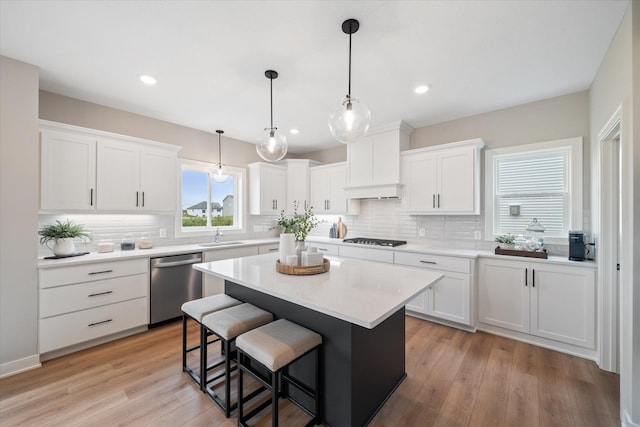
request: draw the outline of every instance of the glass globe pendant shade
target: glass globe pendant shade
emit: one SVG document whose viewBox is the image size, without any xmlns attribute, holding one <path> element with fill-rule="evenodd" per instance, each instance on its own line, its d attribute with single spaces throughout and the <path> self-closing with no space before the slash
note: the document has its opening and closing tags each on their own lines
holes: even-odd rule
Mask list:
<svg viewBox="0 0 640 427">
<path fill-rule="evenodd" d="M 371 117 L 370 111 L 365 105 L 355 98 L 346 97 L 338 108 L 330 114 L 328 124 L 330 131 L 337 140 L 343 143 L 351 143 L 356 141 L 366 134 L 369 128 Z"/>
<path fill-rule="evenodd" d="M 260 135 L 256 149 L 260 157 L 266 161 L 273 162 L 281 160 L 286 155 L 288 147 L 285 136 L 281 133 L 277 131 L 277 128 L 266 128 L 262 134 Z"/>
<path fill-rule="evenodd" d="M 219 183 L 223 183 L 228 181 L 230 177 L 227 172 L 227 168 L 223 165 L 219 163 L 212 171 L 211 175 L 211 179 L 216 182 Z"/>
</svg>

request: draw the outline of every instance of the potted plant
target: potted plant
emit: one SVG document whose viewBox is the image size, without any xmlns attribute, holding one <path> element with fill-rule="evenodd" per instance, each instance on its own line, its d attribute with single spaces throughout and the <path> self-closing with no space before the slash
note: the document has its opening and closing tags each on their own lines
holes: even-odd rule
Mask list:
<svg viewBox="0 0 640 427">
<path fill-rule="evenodd" d="M 63 222 L 57 220 L 55 224 L 50 224 L 42 227 L 38 232 L 40 236 L 40 243 L 46 246 L 53 251 L 54 255 L 59 256 L 64 256 L 73 254 L 75 250 L 74 238 L 81 238 L 91 240 L 91 236 L 89 232 L 85 230 L 84 226 L 73 223 L 70 219 Z M 48 242 L 54 242 L 53 248 L 49 247 Z"/>
<path fill-rule="evenodd" d="M 298 213 L 299 204 L 298 200 L 293 202 L 294 208 L 293 214 L 290 218 L 282 210 L 278 219 L 276 228 L 280 228 L 283 232 L 280 236 L 280 259 L 283 263 L 287 255 L 292 255 L 303 250 L 306 238 L 310 231 L 318 225 L 319 221 L 315 216 L 313 212 L 312 207 L 308 207 L 303 213 Z M 295 247 L 293 243 L 297 243 Z"/>
<path fill-rule="evenodd" d="M 504 235 L 498 236 L 494 239 L 499 245 L 500 248 L 505 249 L 513 249 L 514 247 L 515 239 L 516 239 L 515 235 L 509 233 Z"/>
</svg>

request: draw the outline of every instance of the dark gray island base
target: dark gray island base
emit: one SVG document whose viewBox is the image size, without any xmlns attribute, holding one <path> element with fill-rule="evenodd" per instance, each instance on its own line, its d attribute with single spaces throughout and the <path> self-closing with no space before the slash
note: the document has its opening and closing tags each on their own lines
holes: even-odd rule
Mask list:
<svg viewBox="0 0 640 427">
<path fill-rule="evenodd" d="M 405 377 L 405 309 L 401 308 L 373 329 L 368 329 L 351 323 L 226 280 L 225 285 L 225 293 L 238 299 L 269 311 L 277 318 L 285 318 L 322 334 L 320 385 L 321 389 L 321 421 L 332 427 L 354 427 L 367 425 Z M 290 374 L 313 386 L 312 358 L 303 358 L 291 367 Z M 292 389 L 292 396 L 306 407 L 311 407 L 305 396 L 294 394 Z"/>
</svg>

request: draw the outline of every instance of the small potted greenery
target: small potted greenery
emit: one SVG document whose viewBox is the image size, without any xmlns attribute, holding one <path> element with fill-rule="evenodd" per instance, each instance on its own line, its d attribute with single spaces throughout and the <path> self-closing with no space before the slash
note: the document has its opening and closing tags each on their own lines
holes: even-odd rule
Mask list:
<svg viewBox="0 0 640 427">
<path fill-rule="evenodd" d="M 283 263 L 288 255 L 298 254 L 304 249 L 306 237 L 312 229 L 316 227 L 320 222 L 315 216 L 313 212 L 312 207 L 308 207 L 303 213 L 298 213 L 299 204 L 298 200 L 293 202 L 294 208 L 293 215 L 289 218 L 283 210 L 280 214 L 275 228 L 279 228 L 282 232 L 280 236 L 280 261 Z"/>
<path fill-rule="evenodd" d="M 515 235 L 509 233 L 504 235 L 498 236 L 494 239 L 499 245 L 500 248 L 505 249 L 514 249 L 514 245 L 516 237 Z"/>
<path fill-rule="evenodd" d="M 74 238 L 79 238 L 91 240 L 91 234 L 81 225 L 76 224 L 68 219 L 64 222 L 57 220 L 55 224 L 50 224 L 42 227 L 38 232 L 40 236 L 40 243 L 46 246 L 53 251 L 54 255 L 59 256 L 67 256 L 73 254 L 75 250 Z M 53 248 L 49 247 L 48 242 L 54 242 Z"/>
</svg>

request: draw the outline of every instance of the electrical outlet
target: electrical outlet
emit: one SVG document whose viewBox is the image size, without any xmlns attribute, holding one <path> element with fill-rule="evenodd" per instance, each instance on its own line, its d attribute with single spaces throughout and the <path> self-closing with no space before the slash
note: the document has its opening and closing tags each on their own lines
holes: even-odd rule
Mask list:
<svg viewBox="0 0 640 427">
<path fill-rule="evenodd" d="M 475 232 L 474 230 L 474 239 L 477 240 L 481 240 L 482 238 L 481 231 L 476 230 Z"/>
<path fill-rule="evenodd" d="M 419 228 L 418 233 L 420 238 L 421 237 L 425 237 L 426 233 L 426 229 L 424 228 Z"/>
<path fill-rule="evenodd" d="M 159 230 L 160 239 L 161 238 L 166 238 L 166 229 L 163 228 Z"/>
</svg>

